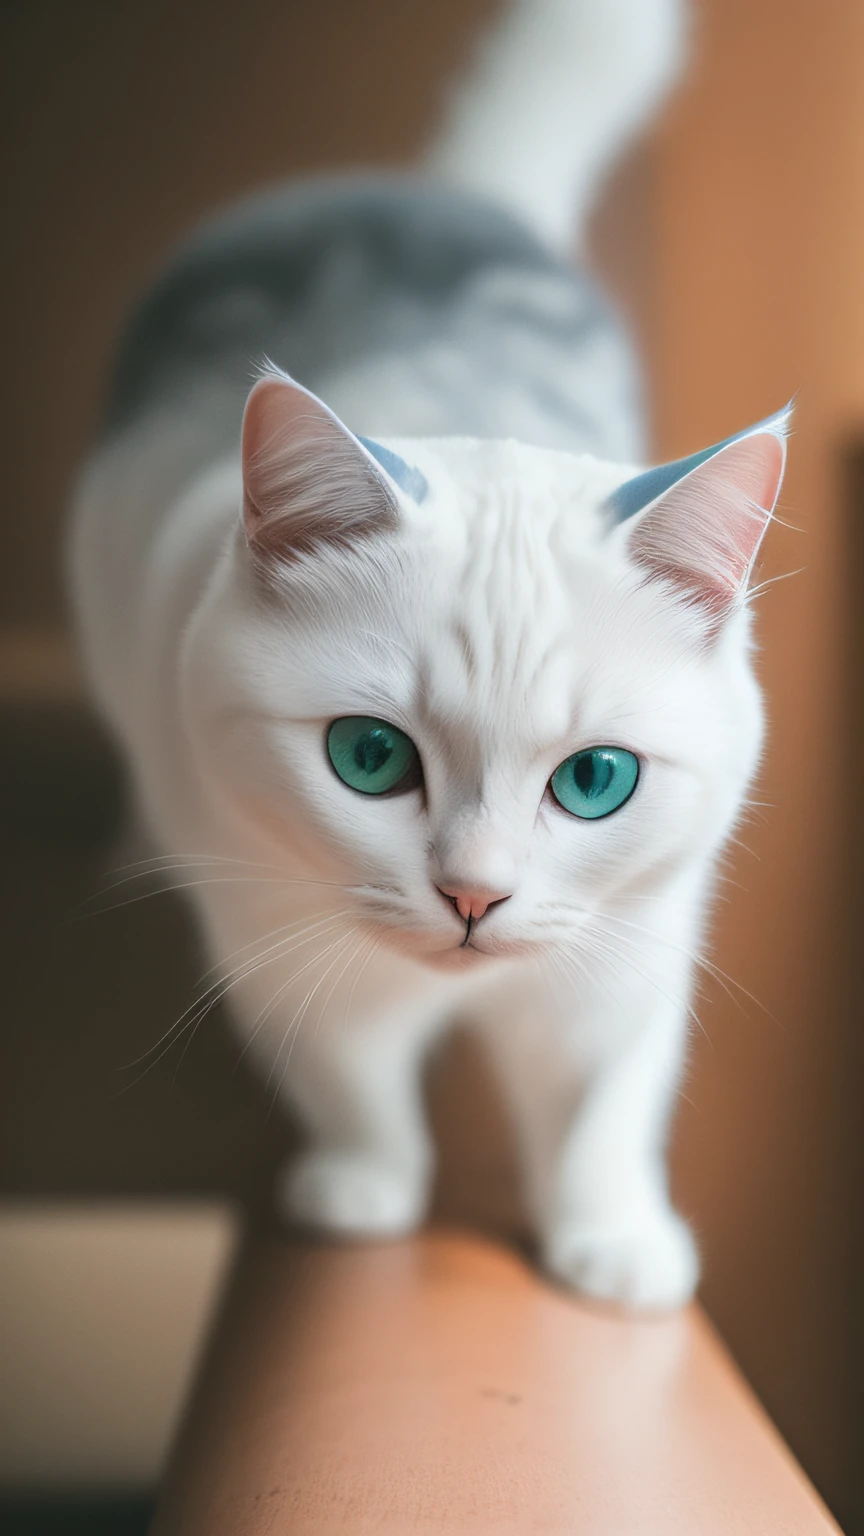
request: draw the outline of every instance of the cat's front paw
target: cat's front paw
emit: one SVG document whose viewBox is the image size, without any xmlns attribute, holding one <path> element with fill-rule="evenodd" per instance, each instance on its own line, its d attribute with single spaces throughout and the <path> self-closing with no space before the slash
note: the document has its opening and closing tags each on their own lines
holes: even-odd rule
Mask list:
<svg viewBox="0 0 864 1536">
<path fill-rule="evenodd" d="M 672 1310 L 690 1301 L 699 1279 L 699 1261 L 695 1242 L 685 1222 L 671 1210 L 655 1212 L 644 1222 L 627 1226 L 587 1226 L 575 1221 L 562 1220 L 546 1241 L 544 1255 L 547 1268 L 557 1278 L 590 1298 L 639 1309 Z"/>
<path fill-rule="evenodd" d="M 320 1150 L 302 1154 L 287 1165 L 281 1174 L 277 1191 L 277 1202 L 283 1214 L 294 1222 L 350 1237 L 395 1236 L 415 1229 L 425 1213 L 425 1185 L 413 1177 L 372 1156 Z"/>
</svg>

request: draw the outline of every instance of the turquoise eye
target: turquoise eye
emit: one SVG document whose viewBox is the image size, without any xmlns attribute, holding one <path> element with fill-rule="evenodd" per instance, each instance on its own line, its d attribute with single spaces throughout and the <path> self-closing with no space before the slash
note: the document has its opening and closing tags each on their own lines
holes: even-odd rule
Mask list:
<svg viewBox="0 0 864 1536">
<path fill-rule="evenodd" d="M 605 746 L 586 749 L 566 759 L 552 775 L 551 788 L 558 803 L 568 812 L 583 819 L 600 819 L 619 809 L 633 793 L 639 776 L 638 758 L 626 749 Z"/>
<path fill-rule="evenodd" d="M 420 763 L 417 750 L 410 738 L 397 728 L 379 719 L 364 717 L 344 717 L 333 722 L 328 733 L 327 744 L 330 760 L 339 778 L 351 788 L 365 794 L 380 795 L 399 787 L 412 788 L 420 777 Z"/>
</svg>

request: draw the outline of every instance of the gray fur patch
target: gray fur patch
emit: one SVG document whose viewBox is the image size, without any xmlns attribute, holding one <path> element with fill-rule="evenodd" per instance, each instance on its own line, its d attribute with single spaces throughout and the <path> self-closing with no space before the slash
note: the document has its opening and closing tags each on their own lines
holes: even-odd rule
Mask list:
<svg viewBox="0 0 864 1536">
<path fill-rule="evenodd" d="M 552 254 L 509 213 L 474 197 L 412 177 L 358 176 L 300 183 L 241 204 L 194 236 L 138 308 L 119 351 L 107 413 L 107 429 L 119 429 L 141 413 L 218 379 L 237 391 L 238 409 L 265 354 L 324 399 L 331 381 L 372 368 L 410 376 L 425 404 L 423 424 L 345 420 L 353 431 L 505 437 L 632 461 L 642 450 L 636 370 L 623 331 L 588 275 Z"/>
</svg>

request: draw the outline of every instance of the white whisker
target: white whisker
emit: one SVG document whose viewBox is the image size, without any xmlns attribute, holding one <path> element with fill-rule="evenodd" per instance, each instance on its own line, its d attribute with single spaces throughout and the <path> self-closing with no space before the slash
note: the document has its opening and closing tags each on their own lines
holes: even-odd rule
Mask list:
<svg viewBox="0 0 864 1536">
<path fill-rule="evenodd" d="M 217 884 L 276 885 L 282 887 L 306 882 L 298 882 L 286 877 L 262 876 L 246 876 L 229 875 L 225 876 L 214 876 L 181 882 L 172 882 L 156 890 L 148 891 L 85 914 L 88 917 L 99 916 L 166 894 Z M 108 892 L 101 892 L 90 899 L 97 899 L 98 895 L 110 894 L 110 887 Z M 344 891 L 346 887 L 337 887 Z"/>
<path fill-rule="evenodd" d="M 337 941 L 315 954 L 281 984 L 268 1003 L 261 1009 L 254 1022 L 252 1032 L 242 1048 L 238 1061 L 238 1067 L 260 1031 L 267 1022 L 287 989 L 302 975 L 321 959 L 329 954 Z M 273 1069 L 272 1064 L 265 1087 L 269 1087 Z M 328 930 L 327 937 L 332 930 Z"/>
<path fill-rule="evenodd" d="M 338 918 L 314 925 L 316 931 L 308 933 L 291 943 L 277 944 L 270 947 L 274 952 L 270 959 L 255 957 L 246 965 L 236 968 L 239 973 L 208 1001 L 195 1020 L 190 1022 L 193 1026 L 182 1053 L 176 1070 L 178 1071 L 200 1025 L 206 1017 L 227 995 L 228 991 L 260 970 L 280 961 L 297 950 L 316 940 L 329 935 L 338 924 Z"/>
<path fill-rule="evenodd" d="M 120 1070 L 130 1070 L 144 1061 L 165 1042 L 164 1048 L 149 1065 L 148 1072 L 183 1035 L 191 1027 L 197 1028 L 197 1023 L 226 996 L 231 989 L 263 966 L 272 964 L 318 937 L 323 923 L 333 923 L 334 917 L 312 922 L 304 934 L 288 934 L 282 943 L 271 946 L 264 956 L 254 956 L 228 973 L 227 977 L 220 977 L 197 998 L 189 1006 L 148 1050 Z M 134 1086 L 146 1074 L 142 1073 L 128 1087 Z"/>
<path fill-rule="evenodd" d="M 357 929 L 351 931 L 338 950 L 330 964 L 307 994 L 300 1008 L 296 1011 L 277 1055 L 277 1061 L 286 1039 L 290 1033 L 290 1040 L 284 1068 L 274 1090 L 268 1115 L 270 1114 L 278 1101 L 289 1068 L 293 1050 L 309 1008 L 315 996 L 338 962 Z M 338 947 L 334 944 L 331 949 Z"/>
<path fill-rule="evenodd" d="M 603 915 L 605 921 L 613 921 L 633 929 L 654 941 L 662 944 L 678 953 L 709 975 L 721 985 L 729 997 L 740 1007 L 740 1001 L 730 989 L 734 988 L 769 1016 L 773 1017 L 765 1005 L 742 985 L 706 957 L 699 952 L 680 945 L 662 933 L 632 922 L 617 915 L 608 913 Z"/>
</svg>

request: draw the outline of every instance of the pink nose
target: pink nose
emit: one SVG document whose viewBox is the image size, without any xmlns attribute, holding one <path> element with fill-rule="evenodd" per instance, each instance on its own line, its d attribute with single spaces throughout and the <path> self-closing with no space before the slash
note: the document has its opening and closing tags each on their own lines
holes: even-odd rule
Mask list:
<svg viewBox="0 0 864 1536">
<path fill-rule="evenodd" d="M 454 889 L 447 889 L 439 886 L 438 888 L 445 897 L 452 902 L 461 919 L 467 922 L 469 918 L 476 922 L 484 915 L 491 906 L 499 904 L 508 899 L 510 893 L 500 894 L 460 888 Z"/>
</svg>

